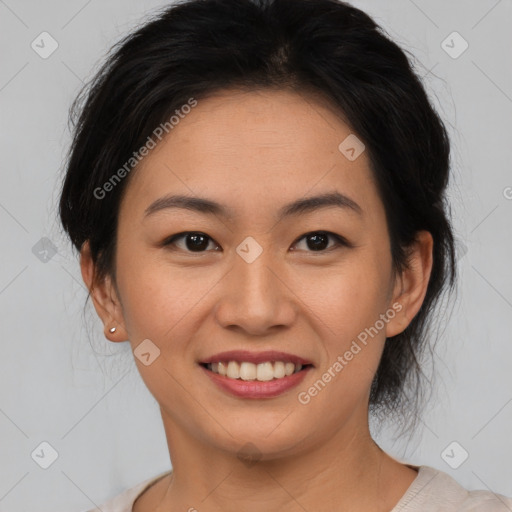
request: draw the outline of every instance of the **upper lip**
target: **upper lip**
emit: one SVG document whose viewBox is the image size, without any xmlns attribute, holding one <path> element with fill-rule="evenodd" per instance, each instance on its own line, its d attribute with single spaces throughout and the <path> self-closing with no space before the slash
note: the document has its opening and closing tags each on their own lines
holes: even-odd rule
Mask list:
<svg viewBox="0 0 512 512">
<path fill-rule="evenodd" d="M 204 364 L 224 361 L 250 362 L 256 364 L 271 361 L 291 362 L 295 364 L 312 365 L 311 361 L 308 360 L 296 355 L 274 350 L 259 352 L 253 352 L 245 350 L 232 350 L 215 354 L 207 358 L 199 361 Z"/>
</svg>

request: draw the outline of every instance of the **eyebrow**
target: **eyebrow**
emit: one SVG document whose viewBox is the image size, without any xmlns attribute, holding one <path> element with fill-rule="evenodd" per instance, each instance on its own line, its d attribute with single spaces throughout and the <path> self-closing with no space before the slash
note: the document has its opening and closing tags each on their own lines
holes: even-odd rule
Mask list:
<svg viewBox="0 0 512 512">
<path fill-rule="evenodd" d="M 360 215 L 364 214 L 361 207 L 354 200 L 347 196 L 338 192 L 333 192 L 299 199 L 280 208 L 277 215 L 279 221 L 287 217 L 298 215 L 304 215 L 322 208 L 331 207 L 336 207 L 353 211 Z M 233 217 L 230 209 L 210 199 L 198 197 L 181 195 L 168 195 L 156 200 L 147 207 L 144 213 L 144 219 L 158 212 L 167 209 L 177 208 L 191 210 L 200 213 L 219 216 L 229 219 Z"/>
</svg>

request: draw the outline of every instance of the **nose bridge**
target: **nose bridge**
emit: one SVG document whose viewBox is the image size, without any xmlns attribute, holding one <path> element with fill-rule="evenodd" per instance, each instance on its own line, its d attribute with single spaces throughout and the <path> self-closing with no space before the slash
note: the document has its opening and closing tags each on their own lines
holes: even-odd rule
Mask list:
<svg viewBox="0 0 512 512">
<path fill-rule="evenodd" d="M 269 256 L 271 251 L 267 251 L 267 256 L 260 255 L 254 262 L 248 263 L 244 260 L 236 262 L 234 271 L 236 272 L 237 277 L 240 281 L 240 291 L 250 302 L 260 302 L 268 305 L 274 298 L 275 286 L 273 286 L 275 278 L 275 274 L 270 270 L 271 264 Z"/>
<path fill-rule="evenodd" d="M 275 278 L 274 274 L 270 269 L 271 266 L 276 264 L 276 254 L 273 253 L 269 236 L 258 236 L 257 239 L 251 236 L 247 236 L 236 248 L 236 255 L 233 262 L 234 267 L 233 272 L 237 275 L 236 279 L 241 279 L 247 293 L 253 294 L 255 299 L 259 295 L 264 294 L 266 289 L 268 294 L 272 279 Z"/>
<path fill-rule="evenodd" d="M 243 242 L 237 249 L 237 253 L 233 259 L 233 268 L 228 274 L 221 300 L 220 306 L 217 310 L 218 320 L 224 325 L 238 325 L 248 331 L 254 332 L 263 331 L 274 325 L 282 325 L 291 321 L 292 308 L 289 302 L 286 287 L 277 276 L 275 255 L 269 249 L 261 250 L 254 258 L 256 248 L 250 239 L 245 246 Z"/>
</svg>

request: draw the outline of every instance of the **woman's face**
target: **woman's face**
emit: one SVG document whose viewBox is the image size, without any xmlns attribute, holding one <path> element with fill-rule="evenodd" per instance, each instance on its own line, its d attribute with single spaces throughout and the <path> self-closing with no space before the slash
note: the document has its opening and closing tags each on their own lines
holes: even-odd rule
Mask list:
<svg viewBox="0 0 512 512">
<path fill-rule="evenodd" d="M 412 305 L 402 300 L 403 284 L 393 278 L 389 239 L 384 210 L 369 165 L 367 154 L 349 140 L 339 147 L 352 131 L 323 103 L 290 92 L 276 91 L 242 92 L 225 91 L 199 102 L 142 161 L 132 176 L 119 210 L 115 300 L 120 302 L 111 319 L 129 338 L 140 374 L 161 408 L 164 424 L 170 429 L 182 429 L 199 441 L 235 453 L 250 441 L 263 458 L 306 449 L 344 432 L 358 434 L 367 417 L 369 391 L 387 337 L 402 331 L 421 303 L 422 295 Z M 237 393 L 225 389 L 215 381 L 234 380 L 226 376 L 213 377 L 201 364 L 221 352 L 235 350 L 251 352 L 280 351 L 312 363 L 292 388 L 268 393 L 271 383 L 237 379 Z M 165 205 L 161 200 L 176 195 L 198 198 L 217 203 L 222 210 Z M 338 194 L 338 204 L 313 202 L 286 212 L 287 205 L 327 194 Z M 166 245 L 172 235 L 192 231 L 192 236 L 183 236 Z M 245 364 L 248 379 L 254 367 Z"/>
</svg>

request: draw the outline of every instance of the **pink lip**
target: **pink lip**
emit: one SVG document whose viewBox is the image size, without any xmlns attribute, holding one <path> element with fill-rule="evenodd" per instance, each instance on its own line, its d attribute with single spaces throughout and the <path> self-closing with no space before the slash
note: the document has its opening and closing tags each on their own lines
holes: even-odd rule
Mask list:
<svg viewBox="0 0 512 512">
<path fill-rule="evenodd" d="M 201 361 L 201 363 L 226 362 L 231 361 L 243 362 L 245 361 L 257 364 L 269 361 L 274 361 L 291 362 L 297 365 L 299 364 L 306 365 L 312 365 L 311 362 L 298 356 L 291 354 L 274 350 L 259 352 L 259 353 L 242 350 L 233 350 L 216 354 L 208 358 Z"/>
<path fill-rule="evenodd" d="M 203 372 L 205 372 L 208 376 L 221 390 L 226 391 L 235 396 L 240 397 L 254 399 L 275 397 L 296 386 L 304 379 L 307 373 L 313 366 L 309 366 L 296 373 L 282 378 L 264 382 L 256 381 L 246 381 L 239 379 L 232 379 L 213 372 L 203 366 L 199 365 Z M 231 358 L 228 360 L 236 360 Z"/>
</svg>

